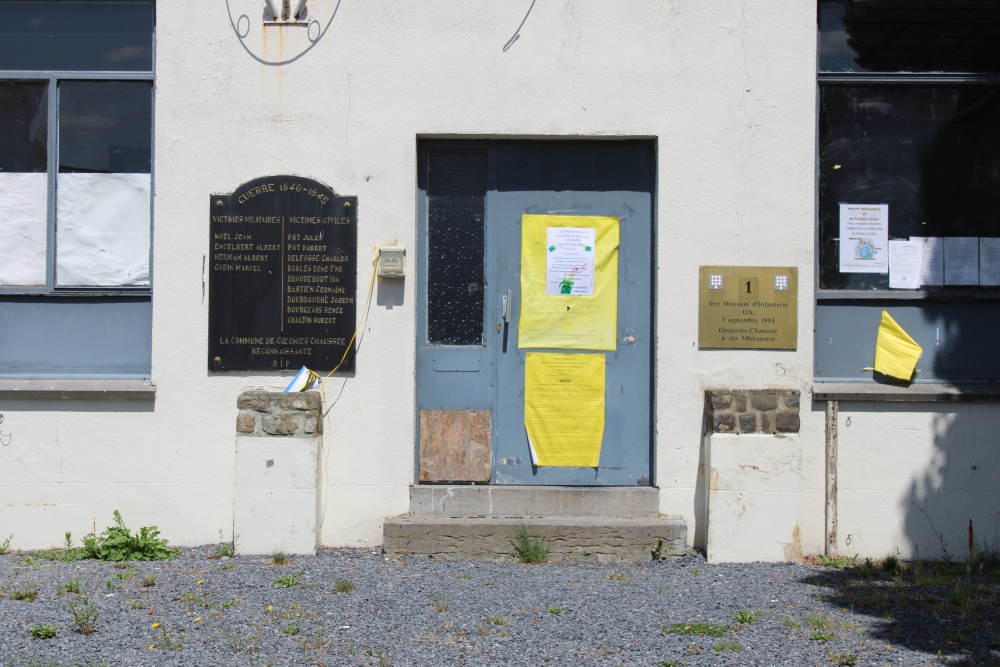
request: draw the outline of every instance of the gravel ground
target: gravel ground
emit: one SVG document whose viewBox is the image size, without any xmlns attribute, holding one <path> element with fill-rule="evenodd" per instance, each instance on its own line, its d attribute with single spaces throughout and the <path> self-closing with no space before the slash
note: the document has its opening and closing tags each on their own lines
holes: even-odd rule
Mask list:
<svg viewBox="0 0 1000 667">
<path fill-rule="evenodd" d="M 417 557 L 390 559 L 376 549 L 326 549 L 314 557 L 296 557 L 280 567 L 261 557 L 216 558 L 218 546 L 184 549 L 175 560 L 125 566 L 91 561 L 59 563 L 9 553 L 0 557 L 0 665 L 392 665 L 839 665 L 996 664 L 993 608 L 975 626 L 940 605 L 904 604 L 899 610 L 874 602 L 854 612 L 855 582 L 842 570 L 790 564 L 709 565 L 695 553 L 674 561 L 608 565 L 572 563 L 525 565 L 512 562 L 446 561 Z M 84 598 L 97 610 L 96 631 L 88 635 L 75 631 L 69 603 Z M 716 636 L 670 632 L 674 623 L 698 631 L 697 622 L 726 627 Z M 33 626 L 56 625 L 56 636 L 46 639 L 31 636 Z M 755 622 L 741 622 L 733 617 L 746 609 L 755 611 Z M 78 579 L 82 595 L 63 592 L 66 584 Z"/>
</svg>

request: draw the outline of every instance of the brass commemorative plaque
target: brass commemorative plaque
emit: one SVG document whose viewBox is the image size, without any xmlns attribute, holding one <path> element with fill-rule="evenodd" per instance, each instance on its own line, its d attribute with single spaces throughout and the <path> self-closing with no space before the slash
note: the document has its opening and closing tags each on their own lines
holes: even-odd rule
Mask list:
<svg viewBox="0 0 1000 667">
<path fill-rule="evenodd" d="M 699 349 L 797 349 L 797 267 L 701 266 L 699 272 Z"/>
</svg>

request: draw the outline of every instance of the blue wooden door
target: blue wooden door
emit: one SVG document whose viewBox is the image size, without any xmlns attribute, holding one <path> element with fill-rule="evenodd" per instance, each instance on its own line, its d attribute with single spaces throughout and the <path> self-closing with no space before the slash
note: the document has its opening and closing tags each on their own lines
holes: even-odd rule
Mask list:
<svg viewBox="0 0 1000 667">
<path fill-rule="evenodd" d="M 421 143 L 418 251 L 417 401 L 419 410 L 491 410 L 491 484 L 588 485 L 649 485 L 652 454 L 652 281 L 655 156 L 651 143 L 626 141 L 550 141 L 430 142 Z M 519 347 L 521 228 L 523 214 L 610 216 L 619 218 L 617 349 L 600 351 L 606 358 L 605 429 L 597 468 L 535 466 L 532 462 L 524 420 L 525 353 L 562 351 L 555 349 L 523 349 Z M 509 317 L 503 318 L 504 297 L 509 295 Z"/>
</svg>

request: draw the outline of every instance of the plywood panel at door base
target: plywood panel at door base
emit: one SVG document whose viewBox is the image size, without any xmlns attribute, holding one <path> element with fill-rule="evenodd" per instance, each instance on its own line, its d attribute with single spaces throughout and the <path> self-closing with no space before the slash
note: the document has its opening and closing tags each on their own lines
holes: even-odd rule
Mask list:
<svg viewBox="0 0 1000 667">
<path fill-rule="evenodd" d="M 420 482 L 479 482 L 486 483 L 490 482 L 491 428 L 491 410 L 420 410 Z"/>
</svg>

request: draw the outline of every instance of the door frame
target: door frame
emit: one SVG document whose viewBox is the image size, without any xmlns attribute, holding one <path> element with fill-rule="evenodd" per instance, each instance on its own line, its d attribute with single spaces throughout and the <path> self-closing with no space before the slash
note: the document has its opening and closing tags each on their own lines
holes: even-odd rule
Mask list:
<svg viewBox="0 0 1000 667">
<path fill-rule="evenodd" d="M 649 439 L 648 462 L 648 478 L 638 483 L 643 486 L 656 487 L 657 435 L 656 423 L 657 389 L 656 378 L 657 356 L 658 212 L 658 146 L 655 137 L 547 137 L 543 139 L 510 137 L 457 139 L 448 137 L 419 136 L 416 143 L 417 178 L 415 275 L 417 279 L 415 294 L 415 335 L 413 484 L 418 485 L 462 485 L 468 482 L 420 482 L 420 405 L 421 367 L 419 356 L 421 345 L 431 348 L 446 348 L 450 346 L 426 346 L 428 315 L 427 311 L 428 233 L 428 204 L 426 170 L 426 156 L 429 149 L 464 149 L 485 151 L 487 155 L 487 173 L 484 212 L 484 325 L 483 350 L 495 355 L 489 329 L 493 314 L 500 309 L 497 288 L 492 282 L 497 276 L 497 185 L 498 147 L 505 144 L 586 144 L 597 143 L 638 144 L 648 147 L 651 153 L 650 166 L 649 292 L 650 340 L 648 373 L 649 393 L 648 429 Z M 489 377 L 491 395 L 495 390 L 497 369 L 494 361 Z M 490 486 L 496 485 L 495 472 L 491 456 Z M 487 409 L 493 410 L 496 401 L 492 397 Z M 508 343 L 516 346 L 516 336 Z"/>
</svg>

